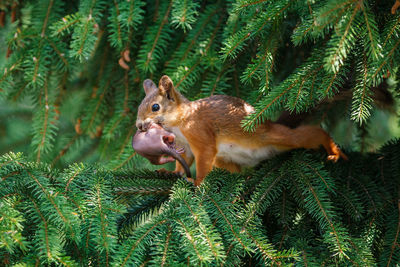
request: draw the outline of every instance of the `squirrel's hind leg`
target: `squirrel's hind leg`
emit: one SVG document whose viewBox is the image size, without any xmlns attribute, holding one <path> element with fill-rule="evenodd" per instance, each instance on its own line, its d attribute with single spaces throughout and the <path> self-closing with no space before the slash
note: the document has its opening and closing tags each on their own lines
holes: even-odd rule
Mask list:
<svg viewBox="0 0 400 267">
<path fill-rule="evenodd" d="M 321 145 L 324 147 L 328 154 L 327 159 L 336 162 L 340 158 L 347 160 L 347 156 L 343 153 L 326 131 L 319 127 L 315 126 L 300 126 L 294 129 L 291 129 L 292 133 L 292 138 L 295 139 L 297 143 L 297 147 L 301 147 L 313 149 L 317 149 Z"/>
<path fill-rule="evenodd" d="M 238 164 L 231 162 L 225 162 L 223 158 L 217 157 L 215 160 L 213 165 L 216 167 L 228 170 L 230 172 L 240 172 L 241 170 L 240 164 L 239 166 Z"/>
<path fill-rule="evenodd" d="M 334 142 L 327 132 L 321 128 L 317 126 L 304 125 L 293 129 L 287 127 L 276 123 L 272 123 L 268 125 L 267 136 L 267 143 L 280 147 L 283 147 L 289 149 L 301 148 L 312 149 L 317 149 L 322 145 L 328 153 L 327 159 L 335 162 L 341 157 L 347 161 L 347 157 L 339 148 Z"/>
</svg>

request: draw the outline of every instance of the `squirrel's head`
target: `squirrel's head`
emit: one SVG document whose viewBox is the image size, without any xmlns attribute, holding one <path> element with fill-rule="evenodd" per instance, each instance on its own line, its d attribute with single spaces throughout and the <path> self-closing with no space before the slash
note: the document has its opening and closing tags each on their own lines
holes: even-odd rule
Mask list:
<svg viewBox="0 0 400 267">
<path fill-rule="evenodd" d="M 167 76 L 165 75 L 160 79 L 158 89 L 152 80 L 148 79 L 143 82 L 144 90 L 146 94 L 145 98 L 142 101 L 138 109 L 136 124 L 137 128 L 141 130 L 146 130 L 151 123 L 163 124 L 165 121 L 174 117 L 174 113 L 179 105 L 180 105 L 183 98 L 175 89 L 172 80 Z"/>
</svg>

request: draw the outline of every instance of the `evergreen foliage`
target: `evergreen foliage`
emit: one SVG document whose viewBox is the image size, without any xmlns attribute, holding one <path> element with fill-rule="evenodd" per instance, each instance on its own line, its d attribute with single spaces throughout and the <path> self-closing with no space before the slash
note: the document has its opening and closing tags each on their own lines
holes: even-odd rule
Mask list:
<svg viewBox="0 0 400 267">
<path fill-rule="evenodd" d="M 143 266 L 225 266 L 272 266 L 276 265 L 323 266 L 397 266 L 400 261 L 400 208 L 399 204 L 400 140 L 392 140 L 376 152 L 378 147 L 395 134 L 383 129 L 399 124 L 398 105 L 388 94 L 398 99 L 400 95 L 400 10 L 392 10 L 394 0 L 377 1 L 371 0 L 201 0 L 197 1 L 177 0 L 84 0 L 76 1 L 54 0 L 7 0 L 0 3 L 0 91 L 0 195 L 0 266 Z M 154 172 L 155 167 L 137 155 L 131 146 L 137 108 L 144 96 L 142 82 L 149 78 L 157 82 L 164 73 L 171 77 L 177 89 L 191 100 L 222 93 L 237 96 L 252 104 L 257 110 L 241 122 L 245 131 L 254 131 L 259 124 L 285 111 L 293 115 L 310 111 L 312 121 L 321 124 L 350 150 L 348 162 L 326 163 L 318 152 L 295 151 L 278 156 L 240 174 L 214 170 L 197 189 L 174 175 Z M 392 114 L 380 113 L 381 104 Z"/>
<path fill-rule="evenodd" d="M 366 125 L 376 112 L 376 87 L 390 84 L 390 90 L 394 95 L 398 94 L 399 13 L 390 14 L 391 2 L 332 0 L 317 1 L 289 0 L 259 1 L 244 0 L 206 1 L 112 0 L 83 0 L 78 3 L 60 0 L 24 1 L 10 0 L 0 7 L 4 16 L 4 26 L 0 29 L 2 40 L 8 44 L 2 48 L 0 86 L 1 115 L 4 119 L 0 123 L 9 132 L 20 132 L 5 142 L 1 154 L 15 147 L 28 155 L 31 160 L 47 162 L 59 167 L 65 167 L 75 161 L 104 162 L 116 167 L 130 166 L 137 161 L 133 151 L 129 151 L 129 139 L 133 134 L 136 108 L 143 97 L 142 81 L 149 77 L 156 81 L 164 74 L 169 75 L 178 89 L 190 99 L 196 99 L 216 94 L 228 94 L 241 97 L 256 107 L 256 111 L 243 121 L 244 130 L 254 131 L 258 124 L 268 119 L 274 119 L 279 112 L 286 109 L 294 114 L 312 110 L 337 94 L 348 96 L 340 108 L 343 112 L 336 115 L 317 114 L 314 120 L 331 125 L 335 117 L 345 116 L 357 125 Z M 18 122 L 6 118 L 14 115 Z M 357 137 L 346 142 L 359 142 Z"/>
<path fill-rule="evenodd" d="M 112 171 L 96 166 L 74 164 L 62 171 L 55 170 L 45 164 L 28 162 L 21 154 L 10 153 L 1 157 L 0 218 L 1 241 L 0 246 L 2 264 L 48 265 L 53 264 L 71 266 L 111 266 L 218 265 L 236 266 L 244 264 L 251 266 L 260 265 L 295 265 L 384 266 L 395 266 L 400 260 L 399 238 L 400 212 L 399 204 L 400 140 L 394 140 L 383 147 L 380 153 L 363 155 L 357 152 L 349 153 L 351 160 L 343 164 L 324 163 L 323 154 L 294 151 L 274 158 L 242 174 L 231 174 L 221 170 L 214 170 L 198 189 L 172 174 L 161 174 L 141 169 Z"/>
</svg>

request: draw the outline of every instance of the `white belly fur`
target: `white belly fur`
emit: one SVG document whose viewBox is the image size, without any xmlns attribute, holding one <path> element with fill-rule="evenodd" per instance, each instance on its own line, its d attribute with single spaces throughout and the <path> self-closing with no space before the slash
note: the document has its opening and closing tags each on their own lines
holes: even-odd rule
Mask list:
<svg viewBox="0 0 400 267">
<path fill-rule="evenodd" d="M 272 157 L 279 153 L 279 150 L 272 146 L 268 146 L 255 149 L 251 149 L 232 143 L 219 143 L 218 148 L 217 157 L 222 158 L 227 162 L 232 162 L 238 164 L 242 166 L 253 166 L 264 160 Z M 187 156 L 192 157 L 193 155 L 189 144 L 187 140 L 178 127 L 172 127 L 167 130 L 174 133 L 176 137 L 176 142 L 179 147 L 183 146 L 185 148 L 185 152 Z"/>
<path fill-rule="evenodd" d="M 255 149 L 246 148 L 242 146 L 232 143 L 222 143 L 218 145 L 218 150 L 217 157 L 223 158 L 227 162 L 232 162 L 238 164 L 242 166 L 253 166 L 257 164 L 261 161 L 274 156 L 279 152 L 276 148 L 272 146 L 268 146 Z"/>
</svg>

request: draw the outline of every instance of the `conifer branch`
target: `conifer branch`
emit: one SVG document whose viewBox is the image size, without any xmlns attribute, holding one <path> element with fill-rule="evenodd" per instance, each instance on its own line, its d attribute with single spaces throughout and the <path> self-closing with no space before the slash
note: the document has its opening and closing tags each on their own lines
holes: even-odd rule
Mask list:
<svg viewBox="0 0 400 267">
<path fill-rule="evenodd" d="M 115 0 L 114 0 L 114 4 L 116 11 L 116 17 L 114 23 L 118 24 L 117 25 L 117 38 L 118 42 L 122 47 L 122 39 L 121 26 L 118 20 L 117 19 L 120 15 L 120 13 L 117 1 Z"/>
<path fill-rule="evenodd" d="M 121 156 L 129 141 L 133 135 L 134 129 L 134 127 L 131 127 L 124 140 L 124 141 L 121 146 L 116 157 L 117 160 L 120 159 Z"/>
<path fill-rule="evenodd" d="M 349 7 L 347 6 L 350 5 L 356 2 L 358 0 L 350 0 L 342 3 L 339 3 L 339 5 L 336 4 L 335 1 L 331 1 L 336 5 L 330 9 L 321 14 L 321 17 L 326 17 L 332 14 L 335 14 L 337 9 L 341 9 L 343 10 Z"/>
<path fill-rule="evenodd" d="M 241 3 L 239 7 L 239 8 L 243 8 L 253 5 L 255 5 L 265 2 L 269 1 L 267 0 L 254 0 L 250 1 L 246 1 L 246 3 Z"/>
<path fill-rule="evenodd" d="M 208 235 L 207 236 L 207 231 L 200 221 L 199 222 L 198 215 L 194 213 L 194 212 L 190 206 L 185 199 L 183 199 L 185 204 L 187 208 L 190 212 L 192 216 L 196 222 L 203 233 L 214 256 L 217 260 L 218 257 L 215 246 Z"/>
<path fill-rule="evenodd" d="M 67 15 L 67 16 L 62 18 L 62 20 L 52 25 L 51 27 L 53 31 L 53 36 L 56 36 L 63 33 L 63 32 L 68 30 L 72 26 L 80 21 L 79 20 L 75 14 L 70 14 L 72 15 Z"/>
<path fill-rule="evenodd" d="M 73 138 L 71 138 L 69 142 L 65 145 L 53 160 L 50 165 L 53 166 L 57 163 L 60 159 L 69 149 L 75 142 L 78 138 L 79 137 L 78 133 L 76 133 Z"/>
<path fill-rule="evenodd" d="M 41 134 L 42 134 L 40 143 L 37 149 L 37 154 L 36 161 L 39 162 L 40 162 L 40 154 L 44 145 L 45 140 L 47 132 L 47 128 L 49 112 L 48 94 L 47 89 L 48 91 L 48 80 L 46 79 L 44 86 L 44 100 L 45 98 L 44 105 L 45 111 L 43 125 Z"/>
<path fill-rule="evenodd" d="M 181 27 L 186 33 L 186 30 L 191 30 L 192 28 L 191 24 L 192 25 L 196 20 L 195 16 L 199 13 L 195 10 L 199 7 L 199 4 L 195 2 L 186 0 L 175 0 L 172 7 L 172 19 L 171 23 L 176 25 L 176 27 Z"/>
<path fill-rule="evenodd" d="M 391 245 L 391 249 L 389 257 L 387 263 L 387 267 L 391 266 L 391 262 L 393 259 L 393 255 L 396 248 L 397 245 L 398 247 L 398 243 L 400 232 L 400 200 L 397 201 L 398 213 L 398 222 L 395 236 Z"/>
<path fill-rule="evenodd" d="M 196 34 L 191 40 L 189 44 L 185 50 L 181 58 L 180 57 L 180 61 L 183 61 L 188 57 L 189 53 L 194 45 L 195 45 L 199 37 L 200 37 L 204 30 L 206 25 L 207 25 L 216 14 L 219 9 L 215 8 L 216 9 L 213 9 L 204 21 L 199 27 L 200 29 Z M 215 36 L 215 34 L 212 35 Z M 208 51 L 204 52 L 207 53 L 207 52 Z M 221 22 L 221 17 L 220 20 Z"/>
<path fill-rule="evenodd" d="M 56 211 L 56 212 L 65 224 L 67 226 L 70 228 L 70 232 L 72 236 L 73 240 L 75 238 L 75 234 L 73 229 L 72 228 L 71 224 L 67 218 L 65 217 L 60 208 L 55 202 L 52 196 L 51 195 L 34 175 L 26 169 L 26 167 L 21 163 L 17 161 L 16 163 L 22 167 L 24 168 L 27 173 L 37 184 L 43 192 L 46 197 L 52 205 Z"/>
<path fill-rule="evenodd" d="M 124 86 L 125 92 L 123 106 L 123 114 L 126 115 L 127 115 L 130 110 L 128 106 L 129 96 L 129 80 L 128 71 L 125 71 L 124 78 Z"/>
<path fill-rule="evenodd" d="M 375 21 L 371 20 L 372 14 L 369 13 L 364 4 L 365 3 L 361 3 L 360 5 L 364 16 L 365 25 L 367 29 L 367 34 L 374 59 L 378 59 L 380 57 L 380 53 L 378 50 L 378 44 L 376 40 L 379 36 L 378 32 L 375 25 Z"/>
<path fill-rule="evenodd" d="M 254 218 L 257 213 L 261 213 L 265 211 L 267 205 L 265 205 L 265 199 L 271 192 L 274 188 L 276 191 L 276 185 L 280 180 L 283 176 L 283 174 L 281 174 L 269 184 L 265 191 L 263 187 L 259 187 L 263 189 L 263 193 L 259 196 L 255 194 L 257 197 L 256 202 L 252 201 L 250 205 L 248 206 L 248 210 L 250 210 L 250 213 L 244 223 L 245 228 L 249 223 Z M 262 205 L 260 204 L 264 204 L 264 208 L 261 210 L 258 208 Z M 258 190 L 256 190 L 260 192 L 262 191 Z"/>
<path fill-rule="evenodd" d="M 187 239 L 189 240 L 196 254 L 200 261 L 201 262 L 203 262 L 204 259 L 203 258 L 197 247 L 195 239 L 191 232 L 189 230 L 183 222 L 182 220 L 178 219 L 177 220 L 177 221 L 182 227 L 186 234 Z"/>
<path fill-rule="evenodd" d="M 305 161 L 299 161 L 313 171 L 319 179 L 323 182 L 328 190 L 334 193 L 335 193 L 335 190 L 327 183 L 326 178 L 323 177 L 320 172 L 322 171 L 311 166 L 310 163 L 309 163 Z"/>
<path fill-rule="evenodd" d="M 285 86 L 282 91 L 278 91 L 277 95 L 270 94 L 270 96 L 266 99 L 268 100 L 267 104 L 260 109 L 256 108 L 256 112 L 249 115 L 245 119 L 242 123 L 243 128 L 248 131 L 254 131 L 256 125 L 264 121 L 264 114 L 267 110 L 275 105 L 279 104 L 283 97 L 287 95 L 298 83 L 302 83 L 307 80 L 309 76 L 323 68 L 323 64 L 310 70 L 306 70 L 305 76 L 299 76 L 294 79 L 294 81 L 287 79 L 290 83 L 287 87 Z M 337 77 L 335 73 L 334 78 Z M 333 84 L 333 79 L 332 80 L 331 85 Z M 327 90 L 331 87 L 329 86 Z M 286 85 L 284 82 L 283 85 Z"/>
<path fill-rule="evenodd" d="M 235 238 L 239 243 L 245 250 L 249 250 L 249 249 L 242 240 L 239 236 L 239 235 L 235 230 L 232 223 L 231 223 L 225 215 L 221 208 L 215 200 L 210 196 L 208 196 L 208 197 L 214 205 L 218 210 L 218 211 L 223 218 L 226 222 Z"/>
<path fill-rule="evenodd" d="M 369 88 L 367 82 L 368 69 L 367 66 L 367 61 L 365 53 L 364 54 L 362 64 L 362 75 L 363 75 L 360 80 L 361 87 L 357 86 L 357 90 L 353 93 L 355 94 L 353 102 L 354 108 L 353 106 L 353 111 L 352 118 L 361 124 L 370 114 L 369 112 L 371 99 L 369 95 Z"/>
<path fill-rule="evenodd" d="M 143 65 L 143 70 L 148 70 L 149 68 L 150 61 L 153 59 L 153 54 L 155 50 L 159 40 L 161 36 L 162 31 L 164 27 L 168 21 L 168 16 L 170 12 L 172 5 L 172 1 L 171 1 L 168 6 L 163 18 L 162 18 L 160 26 L 159 26 L 156 34 L 154 40 L 150 49 L 147 53 L 146 56 L 146 60 Z"/>
<path fill-rule="evenodd" d="M 47 12 L 45 18 L 42 28 L 41 32 L 41 36 L 42 38 L 45 37 L 45 33 L 47 28 L 47 24 L 49 19 L 50 12 L 53 6 L 54 2 L 54 0 L 50 0 L 48 6 Z"/>
<path fill-rule="evenodd" d="M 264 258 L 265 262 L 269 262 L 267 261 L 270 260 L 275 264 L 273 265 L 281 266 L 281 262 L 277 261 L 275 257 L 275 256 L 272 255 L 267 249 L 263 248 L 263 247 L 258 240 L 247 231 L 246 232 L 247 234 L 255 244 L 257 248 L 261 253 L 263 258 Z"/>
<path fill-rule="evenodd" d="M 192 66 L 185 74 L 176 84 L 175 87 L 178 88 L 181 84 L 181 83 L 185 81 L 185 80 L 193 71 L 200 63 L 200 57 Z"/>
<path fill-rule="evenodd" d="M 389 32 L 386 36 L 382 46 L 384 48 L 392 36 L 396 31 L 396 28 L 397 30 L 399 23 L 400 25 L 400 16 L 398 16 L 398 17 L 394 24 L 391 28 Z"/>
<path fill-rule="evenodd" d="M 353 180 L 361 187 L 366 194 L 370 201 L 372 206 L 372 211 L 373 209 L 374 213 L 377 213 L 377 205 L 376 205 L 374 200 L 371 195 L 371 194 L 368 189 L 367 189 L 363 183 L 362 183 L 357 179 L 353 177 L 349 177 Z"/>
<path fill-rule="evenodd" d="M 169 186 L 168 188 L 158 187 L 149 186 L 145 187 L 141 186 L 135 187 L 131 186 L 127 188 L 121 187 L 116 187 L 114 192 L 118 195 L 169 195 L 171 191 Z"/>
<path fill-rule="evenodd" d="M 387 55 L 384 56 L 384 60 L 382 62 L 371 77 L 372 80 L 376 79 L 377 76 L 385 65 L 386 65 L 391 58 L 392 54 L 394 53 L 397 48 L 397 47 L 400 43 L 400 38 L 394 45 Z"/>
<path fill-rule="evenodd" d="M 225 61 L 228 57 L 235 58 L 237 51 L 242 49 L 244 41 L 248 39 L 252 39 L 260 33 L 265 27 L 269 23 L 276 19 L 284 13 L 290 6 L 294 0 L 285 0 L 283 4 L 279 4 L 267 12 L 266 16 L 259 19 L 255 19 L 254 24 L 249 24 L 248 27 L 250 29 L 243 30 L 239 32 L 226 41 L 223 49 L 222 50 L 223 55 L 222 56 Z"/>
<path fill-rule="evenodd" d="M 360 4 L 355 4 L 355 6 L 352 13 L 350 17 L 346 22 L 346 26 L 343 31 L 343 34 L 341 35 L 337 45 L 335 44 L 334 43 L 335 47 L 333 51 L 334 52 L 333 54 L 329 56 L 329 61 L 327 62 L 326 69 L 331 70 L 335 73 L 337 73 L 340 67 L 343 63 L 343 58 L 345 58 L 347 54 L 346 50 L 351 44 L 355 44 L 351 40 L 355 38 L 351 35 L 351 26 L 360 8 Z"/>
<path fill-rule="evenodd" d="M 166 239 L 165 244 L 166 242 L 165 247 L 163 253 L 162 259 L 161 266 L 162 267 L 165 265 L 166 261 L 166 259 L 168 248 L 169 243 L 171 238 L 172 230 L 170 226 L 168 224 L 168 230 Z"/>
<path fill-rule="evenodd" d="M 115 170 L 120 169 L 122 167 L 138 153 L 134 152 L 129 156 L 129 157 L 125 159 L 122 163 L 114 168 L 112 169 Z"/>
<path fill-rule="evenodd" d="M 54 42 L 46 36 L 45 37 L 46 41 L 47 41 L 59 57 L 68 68 L 69 64 L 67 60 L 61 51 L 59 50 Z"/>
<path fill-rule="evenodd" d="M 158 222 L 157 222 L 150 227 L 144 234 L 140 236 L 137 240 L 130 248 L 127 255 L 126 256 L 120 266 L 122 267 L 126 265 L 129 259 L 134 251 L 137 247 L 140 242 L 151 232 L 157 227 L 166 223 L 168 221 L 166 220 L 162 220 Z"/>
<path fill-rule="evenodd" d="M 328 95 L 329 92 L 332 87 L 333 87 L 335 79 L 337 78 L 338 72 L 335 72 L 332 76 L 332 77 L 329 82 L 329 83 L 324 92 L 325 97 L 327 95 Z M 340 67 L 336 70 L 339 71 Z"/>
<path fill-rule="evenodd" d="M 336 240 L 336 242 L 338 246 L 340 254 L 342 254 L 344 253 L 340 242 L 339 240 L 338 233 L 337 233 L 334 225 L 330 219 L 329 218 L 318 197 L 313 187 L 309 184 L 308 185 L 309 189 L 312 194 L 318 205 L 320 210 L 328 223 L 331 229 L 332 230 Z"/>
<path fill-rule="evenodd" d="M 198 55 L 197 59 L 193 64 L 192 62 L 192 67 L 188 70 L 186 72 L 186 67 L 184 68 L 185 72 L 185 73 L 181 79 L 176 83 L 175 88 L 177 88 L 188 80 L 188 78 L 192 75 L 197 75 L 195 70 L 204 60 L 203 58 Z M 217 35 L 217 33 L 220 29 L 220 28 L 222 21 L 222 17 L 220 17 L 214 30 L 212 33 L 211 37 L 208 41 L 207 45 L 204 50 L 203 55 L 207 55 L 209 50 L 211 47 Z"/>
<path fill-rule="evenodd" d="M 96 197 L 97 203 L 99 210 L 100 221 L 101 229 L 101 233 L 103 241 L 103 242 L 101 245 L 104 247 L 106 255 L 106 266 L 109 266 L 109 258 L 108 249 L 109 251 L 108 245 L 106 241 L 106 233 L 107 235 L 106 227 L 107 221 L 106 223 L 104 212 L 103 214 L 102 207 L 102 201 L 100 192 L 99 187 L 97 187 L 96 192 Z"/>
<path fill-rule="evenodd" d="M 40 209 L 34 199 L 28 197 L 34 206 L 35 209 L 37 213 L 40 217 L 43 222 L 44 226 L 45 238 L 45 244 L 47 257 L 50 259 L 52 258 L 52 255 L 50 249 L 48 233 L 48 228 L 47 221 L 41 212 Z"/>
<path fill-rule="evenodd" d="M 110 126 L 104 134 L 107 136 L 113 137 L 113 134 L 112 134 L 121 123 L 122 121 L 126 119 L 127 114 L 125 112 L 121 114 L 117 117 L 117 120 L 112 123 L 111 128 Z"/>
</svg>

